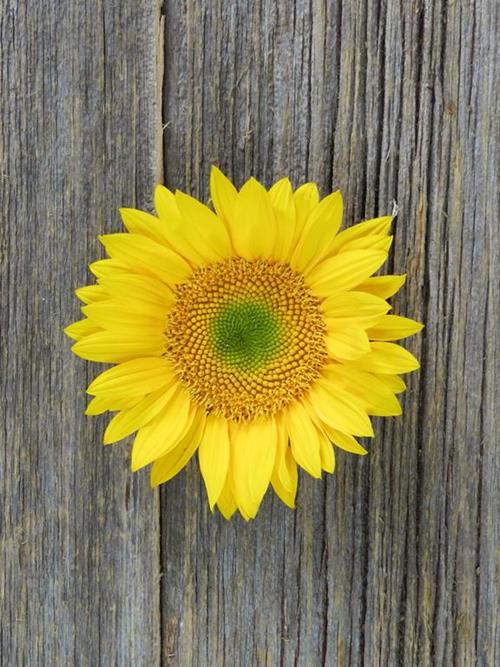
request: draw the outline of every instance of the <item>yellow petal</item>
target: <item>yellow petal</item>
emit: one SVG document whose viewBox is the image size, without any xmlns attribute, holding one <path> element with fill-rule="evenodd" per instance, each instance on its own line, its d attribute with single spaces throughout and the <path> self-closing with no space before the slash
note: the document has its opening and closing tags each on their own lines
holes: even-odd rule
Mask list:
<svg viewBox="0 0 500 667">
<path fill-rule="evenodd" d="M 366 292 L 384 299 L 388 298 L 395 294 L 402 286 L 405 282 L 407 276 L 405 275 L 392 275 L 378 276 L 369 278 L 358 286 L 358 291 Z"/>
<path fill-rule="evenodd" d="M 365 455 L 369 452 L 357 442 L 355 438 L 348 434 L 338 430 L 326 427 L 326 430 L 333 443 L 338 447 L 353 454 L 361 455 Z"/>
<path fill-rule="evenodd" d="M 151 486 L 154 487 L 171 479 L 186 466 L 194 454 L 202 437 L 205 426 L 205 416 L 201 411 L 197 411 L 193 419 L 191 426 L 186 434 L 176 447 L 154 462 L 151 469 Z"/>
<path fill-rule="evenodd" d="M 141 400 L 141 396 L 137 396 L 130 398 L 123 398 L 112 396 L 95 396 L 89 403 L 85 411 L 85 415 L 92 416 L 102 414 L 103 412 L 110 411 L 124 410 L 132 407 Z"/>
<path fill-rule="evenodd" d="M 378 270 L 387 259 L 386 253 L 360 250 L 358 251 L 346 252 L 322 261 L 310 272 L 306 274 L 306 281 L 311 287 L 313 292 L 320 297 L 326 297 L 354 288 Z"/>
<path fill-rule="evenodd" d="M 329 354 L 336 359 L 345 360 L 356 359 L 368 353 L 371 349 L 368 337 L 364 329 L 360 328 L 339 328 L 341 329 L 329 331 L 326 337 L 326 344 Z"/>
<path fill-rule="evenodd" d="M 265 188 L 257 181 L 251 177 L 243 186 L 238 195 L 235 206 L 234 217 L 230 224 L 231 236 L 234 248 L 237 254 L 247 259 L 268 258 L 274 251 L 276 239 L 276 225 L 274 213 L 269 195 Z"/>
<path fill-rule="evenodd" d="M 154 278 L 148 276 L 131 274 L 123 274 L 114 276 L 101 278 L 100 283 L 106 290 L 111 300 L 118 300 L 126 302 L 133 300 L 139 301 L 145 303 L 151 303 L 162 306 L 164 314 L 170 306 L 174 304 L 174 296 L 171 290 L 163 283 Z"/>
<path fill-rule="evenodd" d="M 119 210 L 123 225 L 129 233 L 144 236 L 160 244 L 164 245 L 168 243 L 167 236 L 167 227 L 163 221 L 161 221 L 156 217 L 146 212 L 130 208 L 120 208 Z"/>
<path fill-rule="evenodd" d="M 148 464 L 164 456 L 176 447 L 186 435 L 196 417 L 196 410 L 189 396 L 180 385 L 174 385 L 168 392 L 170 399 L 160 414 L 139 430 L 133 445 L 131 469 L 135 471 Z"/>
<path fill-rule="evenodd" d="M 222 220 L 207 207 L 192 197 L 178 190 L 175 195 L 177 205 L 181 214 L 183 223 L 182 232 L 190 243 L 207 262 L 223 260 L 232 254 L 230 238 Z"/>
<path fill-rule="evenodd" d="M 217 501 L 217 505 L 221 513 L 226 520 L 229 520 L 236 510 L 237 509 L 237 505 L 232 491 L 230 479 L 230 474 L 228 473 L 225 483 Z"/>
<path fill-rule="evenodd" d="M 164 336 L 155 335 L 138 338 L 134 335 L 105 331 L 101 331 L 85 337 L 72 346 L 72 351 L 81 358 L 92 361 L 108 363 L 121 363 L 138 357 L 155 356 L 161 356 L 165 349 L 165 341 Z"/>
<path fill-rule="evenodd" d="M 297 479 L 295 479 L 297 474 L 295 462 L 289 444 L 289 438 L 284 416 L 285 415 L 281 414 L 276 417 L 277 427 L 277 446 L 275 463 L 274 468 L 278 476 L 281 486 L 291 492 L 296 490 Z"/>
<path fill-rule="evenodd" d="M 269 194 L 272 205 L 275 210 L 283 211 L 293 224 L 295 223 L 296 215 L 296 211 L 294 197 L 291 184 L 288 178 L 283 178 L 273 184 L 269 191 Z"/>
<path fill-rule="evenodd" d="M 254 518 L 247 513 L 240 507 L 238 507 L 240 513 L 242 517 L 245 521 L 249 521 L 250 519 Z"/>
<path fill-rule="evenodd" d="M 288 447 L 285 453 L 285 465 L 288 467 L 291 484 L 286 486 L 283 484 L 275 466 L 271 478 L 271 483 L 275 492 L 282 501 L 289 507 L 294 508 L 297 490 L 298 476 L 296 464 L 290 449 Z"/>
<path fill-rule="evenodd" d="M 163 185 L 157 185 L 155 189 L 154 200 L 155 208 L 158 215 L 163 221 L 169 223 L 170 226 L 180 223 L 180 214 L 176 203 L 174 194 Z"/>
<path fill-rule="evenodd" d="M 183 223 L 181 212 L 178 206 L 178 200 L 172 192 L 162 185 L 157 185 L 155 192 L 155 207 L 160 218 L 160 230 L 167 245 L 184 258 L 194 265 L 198 265 L 204 262 L 203 255 L 197 246 L 189 241 L 189 232 Z"/>
<path fill-rule="evenodd" d="M 320 452 L 321 466 L 323 470 L 328 473 L 333 473 L 335 468 L 335 459 L 334 450 L 329 437 L 322 430 L 318 429 L 319 438 L 320 446 Z"/>
<path fill-rule="evenodd" d="M 369 415 L 384 416 L 399 416 L 402 412 L 399 402 L 390 388 L 372 373 L 355 368 L 351 362 L 344 364 L 333 364 L 324 368 L 324 374 L 335 386 L 351 395 Z"/>
<path fill-rule="evenodd" d="M 386 342 L 373 342 L 371 345 L 371 352 L 359 359 L 349 362 L 354 366 L 358 368 L 367 370 L 374 373 L 387 374 L 397 374 L 406 373 L 419 369 L 420 365 L 417 359 L 408 351 L 397 344 Z"/>
<path fill-rule="evenodd" d="M 198 266 L 203 264 L 207 261 L 203 253 L 204 243 L 199 246 L 194 239 L 189 227 L 184 223 L 184 219 L 179 215 L 178 221 L 172 220 L 167 223 L 168 227 L 167 231 L 168 241 L 168 245 L 178 254 L 194 266 Z"/>
<path fill-rule="evenodd" d="M 85 411 L 85 415 L 92 416 L 98 415 L 103 413 L 109 410 L 107 398 L 93 397 L 87 406 Z"/>
<path fill-rule="evenodd" d="M 88 387 L 87 392 L 92 395 L 129 397 L 145 395 L 172 383 L 175 377 L 170 363 L 163 357 L 149 357 L 130 360 L 108 369 L 98 375 Z"/>
<path fill-rule="evenodd" d="M 212 202 L 218 215 L 225 223 L 228 230 L 231 221 L 232 221 L 238 193 L 236 189 L 229 179 L 216 167 L 212 165 L 210 177 L 210 189 Z"/>
<path fill-rule="evenodd" d="M 128 274 L 135 269 L 129 267 L 124 263 L 111 259 L 103 259 L 89 264 L 89 269 L 93 275 L 100 279 L 106 276 L 114 276 Z"/>
<path fill-rule="evenodd" d="M 337 330 L 342 327 L 351 328 L 367 327 L 372 326 L 390 309 L 390 305 L 384 300 L 369 294 L 361 292 L 353 291 L 335 295 L 327 299 L 323 302 L 322 307 L 326 319 L 327 327 L 332 330 Z"/>
<path fill-rule="evenodd" d="M 291 254 L 292 249 L 296 236 L 296 212 L 291 183 L 287 178 L 283 178 L 275 183 L 269 191 L 269 194 L 275 214 L 277 231 L 277 237 L 274 252 L 274 257 L 281 261 L 287 261 Z"/>
<path fill-rule="evenodd" d="M 376 250 L 388 253 L 389 250 L 393 242 L 393 237 L 384 235 L 375 235 L 371 236 L 365 236 L 351 241 L 343 246 L 339 254 L 350 251 L 358 250 L 362 250 L 362 249 L 375 251 Z"/>
<path fill-rule="evenodd" d="M 306 183 L 297 188 L 293 195 L 296 211 L 296 221 L 298 233 L 301 233 L 307 220 L 315 207 L 319 204 L 320 199 L 318 189 L 315 183 Z"/>
<path fill-rule="evenodd" d="M 154 320 L 160 319 L 164 321 L 168 309 L 164 306 L 151 300 L 143 299 L 139 296 L 135 298 L 131 295 L 124 306 L 123 296 L 121 300 L 112 298 L 83 306 L 81 309 L 84 314 L 91 318 L 95 317 L 96 321 L 100 320 L 103 315 L 96 315 L 100 313 L 104 314 L 108 311 L 126 311 L 122 318 L 130 317 L 135 318 L 139 317 L 145 320 L 149 319 Z"/>
<path fill-rule="evenodd" d="M 228 473 L 230 454 L 230 445 L 228 423 L 224 417 L 208 416 L 204 433 L 198 451 L 200 470 L 206 486 L 210 508 L 212 511 L 222 491 Z"/>
<path fill-rule="evenodd" d="M 104 434 L 104 444 L 110 444 L 118 441 L 126 437 L 148 423 L 159 414 L 169 400 L 169 393 L 166 386 L 148 395 L 131 408 L 124 410 L 115 415 L 108 425 Z"/>
<path fill-rule="evenodd" d="M 178 254 L 166 247 L 161 245 L 150 239 L 137 234 L 110 234 L 99 237 L 109 255 L 113 258 L 146 274 L 155 276 L 167 283 L 175 283 L 183 281 L 191 274 L 192 270 L 188 263 Z"/>
<path fill-rule="evenodd" d="M 271 417 L 250 422 L 239 423 L 232 426 L 230 433 L 231 441 L 231 463 L 233 490 L 238 507 L 249 517 L 254 518 L 269 484 L 275 460 L 277 440 L 277 429 L 275 420 Z"/>
<path fill-rule="evenodd" d="M 298 240 L 290 262 L 291 266 L 298 271 L 303 273 L 307 268 L 311 268 L 329 254 L 336 234 L 341 224 L 342 219 L 343 205 L 341 193 L 337 191 L 324 198 L 311 212 Z"/>
<path fill-rule="evenodd" d="M 353 435 L 366 436 L 372 437 L 374 435 L 370 420 L 363 408 L 357 405 L 353 397 L 330 382 L 322 378 L 313 385 L 309 392 L 309 401 L 319 418 L 325 423 L 337 429 Z"/>
<path fill-rule="evenodd" d="M 392 416 L 400 416 L 402 413 L 402 409 L 398 400 L 392 392 L 387 387 L 387 391 L 384 395 L 380 388 L 376 391 L 374 386 L 374 377 L 371 373 L 372 385 L 370 392 L 366 387 L 364 393 L 366 400 L 366 410 L 369 415 L 378 416 L 383 416 L 387 417 Z M 382 382 L 379 386 L 383 386 Z"/>
<path fill-rule="evenodd" d="M 82 312 L 88 317 L 90 321 L 106 330 L 120 333 L 124 331 L 131 335 L 132 331 L 139 335 L 151 335 L 155 334 L 162 335 L 165 330 L 166 314 L 165 309 L 150 303 L 131 300 L 125 304 L 119 301 L 107 301 L 90 304 L 82 308 Z"/>
<path fill-rule="evenodd" d="M 384 315 L 375 326 L 367 330 L 367 334 L 371 340 L 384 341 L 399 340 L 415 334 L 423 329 L 424 325 L 418 322 L 408 318 L 394 315 Z"/>
<path fill-rule="evenodd" d="M 384 236 L 388 234 L 393 220 L 392 216 L 385 216 L 379 218 L 368 220 L 354 225 L 349 228 L 342 231 L 337 235 L 333 245 L 332 252 L 337 253 L 346 249 L 347 245 L 362 238 L 376 236 Z"/>
<path fill-rule="evenodd" d="M 291 445 L 291 450 L 294 458 L 298 464 L 312 476 L 317 478 L 321 477 L 321 469 L 320 446 L 318 432 L 302 403 L 297 401 L 289 406 L 284 415 Z"/>
<path fill-rule="evenodd" d="M 377 379 L 386 385 L 393 393 L 398 394 L 404 392 L 406 388 L 406 384 L 398 375 L 384 374 L 376 374 Z"/>
<path fill-rule="evenodd" d="M 78 341 L 85 337 L 98 332 L 102 331 L 101 327 L 97 324 L 86 318 L 71 324 L 64 329 L 64 333 L 70 338 L 76 341 Z"/>
<path fill-rule="evenodd" d="M 88 304 L 100 301 L 109 298 L 109 296 L 105 290 L 102 285 L 90 285 L 88 286 L 82 287 L 75 290 L 75 294 L 79 300 L 83 302 L 84 304 Z"/>
</svg>

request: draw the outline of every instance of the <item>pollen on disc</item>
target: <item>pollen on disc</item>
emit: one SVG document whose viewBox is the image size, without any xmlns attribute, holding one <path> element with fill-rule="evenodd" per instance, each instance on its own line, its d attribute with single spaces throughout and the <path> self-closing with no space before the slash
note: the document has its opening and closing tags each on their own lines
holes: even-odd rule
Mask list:
<svg viewBox="0 0 500 667">
<path fill-rule="evenodd" d="M 176 287 L 176 301 L 169 315 L 166 331 L 168 356 L 173 363 L 180 378 L 193 400 L 209 412 L 234 421 L 245 421 L 275 413 L 302 396 L 319 376 L 327 357 L 325 339 L 326 329 L 318 300 L 305 285 L 303 277 L 287 265 L 272 261 L 234 258 L 195 270 L 188 281 Z"/>
</svg>

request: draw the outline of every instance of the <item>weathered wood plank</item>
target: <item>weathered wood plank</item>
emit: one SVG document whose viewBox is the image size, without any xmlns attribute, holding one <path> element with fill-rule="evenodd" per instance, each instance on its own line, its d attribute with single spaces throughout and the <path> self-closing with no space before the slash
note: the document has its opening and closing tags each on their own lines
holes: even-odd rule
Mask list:
<svg viewBox="0 0 500 667">
<path fill-rule="evenodd" d="M 73 289 L 87 281 L 86 263 L 100 254 L 96 233 L 119 229 L 118 205 L 147 205 L 154 180 L 158 178 L 160 117 L 158 55 L 161 51 L 159 3 L 153 0 L 110 2 L 22 2 L 2 0 L 0 9 L 1 295 L 1 360 L 2 428 L 0 456 L 1 477 L 0 664 L 6 666 L 52 667 L 78 665 L 154 666 L 159 664 L 159 529 L 157 496 L 148 489 L 147 473 L 131 476 L 128 467 L 128 448 L 103 448 L 100 444 L 105 420 L 86 419 L 84 389 L 95 369 L 73 357 L 61 328 L 79 316 Z"/>
<path fill-rule="evenodd" d="M 395 311 L 423 318 L 427 325 L 425 335 L 408 345 L 422 357 L 422 373 L 410 379 L 403 419 L 379 423 L 370 456 L 360 461 L 339 452 L 337 474 L 321 483 L 302 476 L 297 512 L 293 513 L 268 496 L 257 519 L 248 526 L 238 519 L 229 524 L 208 513 L 196 464 L 162 490 L 162 560 L 163 658 L 166 665 L 497 665 L 494 573 L 494 548 L 498 533 L 498 484 L 493 453 L 499 430 L 493 398 L 499 372 L 498 338 L 499 304 L 496 158 L 491 138 L 498 127 L 498 70 L 494 55 L 499 6 L 495 3 L 436 2 L 237 2 L 165 2 L 166 23 L 164 105 L 166 183 L 206 198 L 209 167 L 215 161 L 239 183 L 253 174 L 267 183 L 289 174 L 295 183 L 316 179 L 324 192 L 340 186 L 346 198 L 345 223 L 390 210 L 394 199 L 400 206 L 392 264 L 397 272 L 408 271 L 408 283 L 395 305 Z"/>
</svg>

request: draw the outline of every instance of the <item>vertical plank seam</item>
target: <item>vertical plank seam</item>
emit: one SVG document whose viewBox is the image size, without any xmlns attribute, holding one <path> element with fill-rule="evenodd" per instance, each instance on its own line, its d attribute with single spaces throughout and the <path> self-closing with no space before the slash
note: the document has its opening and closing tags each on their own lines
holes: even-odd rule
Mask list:
<svg viewBox="0 0 500 667">
<path fill-rule="evenodd" d="M 326 525 L 327 518 L 329 515 L 327 502 L 328 494 L 328 485 L 326 479 L 322 479 L 323 487 L 323 519 L 322 542 L 322 567 L 324 567 L 324 580 L 328 583 L 328 537 Z M 323 587 L 323 601 L 322 608 L 323 616 L 322 620 L 324 624 L 322 628 L 323 636 L 321 644 L 321 665 L 326 665 L 328 646 L 328 615 L 329 607 L 328 584 Z"/>
<path fill-rule="evenodd" d="M 426 110 L 424 93 L 429 88 L 429 84 L 424 79 L 424 70 L 431 67 L 428 59 L 422 58 L 417 61 L 416 88 L 416 107 L 419 119 L 416 125 L 416 135 L 415 139 L 417 153 L 422 154 L 425 141 L 432 138 L 432 133 L 428 131 L 428 137 L 421 136 L 425 129 L 425 114 L 429 114 L 432 128 L 432 103 L 429 104 L 430 109 Z M 424 435 L 423 424 L 426 411 L 427 399 L 427 391 L 426 382 L 428 361 L 427 356 L 427 346 L 422 346 L 420 357 L 421 368 L 418 380 L 418 387 L 421 398 L 418 407 L 416 429 L 416 442 L 421 442 Z M 417 566 L 421 556 L 421 536 L 422 526 L 418 511 L 422 504 L 424 472 L 425 465 L 422 456 L 418 456 L 416 473 L 415 534 L 415 542 Z M 424 239 L 429 238 L 429 231 L 430 221 L 427 213 L 428 203 L 432 194 L 431 188 L 432 159 L 433 151 L 428 150 L 426 163 L 422 163 L 421 179 L 426 173 L 425 184 L 425 203 L 419 196 L 417 215 L 421 215 L 425 206 L 425 224 Z M 432 17 L 432 10 L 424 4 L 419 15 L 417 34 L 417 43 L 423 45 L 427 24 L 433 38 Z M 424 279 L 422 304 L 423 308 L 422 318 L 424 322 L 429 322 L 429 282 Z M 416 654 L 417 664 L 423 660 L 422 653 L 422 627 L 418 623 L 415 628 Z M 418 610 L 422 603 L 422 586 L 419 578 L 416 587 L 416 606 Z M 424 275 L 431 276 L 430 257 L 425 252 L 424 261 Z M 431 637 L 430 655 L 434 654 L 434 637 Z M 434 599 L 434 617 L 437 607 Z M 417 613 L 417 618 L 421 621 L 422 615 Z M 422 248 L 427 248 L 424 241 Z M 433 618 L 433 627 L 436 619 Z M 428 75 L 433 73 L 429 70 Z"/>
<path fill-rule="evenodd" d="M 476 557 L 475 570 L 477 572 L 481 562 L 482 513 L 483 475 L 482 463 L 484 455 L 484 443 L 485 439 L 484 428 L 484 411 L 482 407 L 479 414 L 479 440 L 478 463 L 478 491 L 477 496 L 478 500 L 476 530 L 476 540 L 475 551 Z M 480 660 L 479 651 L 479 638 L 480 634 L 479 629 L 480 620 L 478 611 L 480 608 L 480 594 L 481 590 L 480 586 L 479 577 L 476 577 L 475 594 L 476 611 L 475 618 L 475 628 L 474 649 L 476 660 Z M 487 397 L 487 388 L 486 373 L 483 373 L 481 384 L 481 395 Z M 488 347 L 488 330 L 485 322 L 483 333 L 483 351 L 485 352 Z M 491 284 L 489 282 L 486 292 L 485 313 L 487 317 L 489 309 L 490 292 Z"/>
<path fill-rule="evenodd" d="M 164 58 L 165 40 L 165 28 L 166 0 L 159 0 L 158 12 L 157 17 L 159 22 L 158 29 L 158 36 L 156 48 L 157 68 L 156 86 L 157 98 L 157 125 L 159 129 L 157 140 L 157 162 L 158 180 L 164 181 L 164 147 L 163 136 L 165 124 L 164 107 L 163 101 L 164 97 L 165 73 Z M 156 496 L 158 508 L 158 598 L 159 611 L 158 615 L 159 623 L 158 636 L 159 640 L 158 663 L 159 667 L 163 666 L 164 626 L 163 612 L 164 606 L 163 579 L 163 565 L 164 553 L 162 535 L 162 510 L 161 487 L 156 490 Z"/>
</svg>

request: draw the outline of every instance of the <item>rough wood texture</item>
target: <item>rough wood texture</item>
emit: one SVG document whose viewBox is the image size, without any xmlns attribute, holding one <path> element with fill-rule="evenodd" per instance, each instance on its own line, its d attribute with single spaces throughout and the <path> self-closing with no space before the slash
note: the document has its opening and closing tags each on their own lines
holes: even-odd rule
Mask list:
<svg viewBox="0 0 500 667">
<path fill-rule="evenodd" d="M 267 184 L 284 175 L 318 181 L 324 193 L 340 186 L 346 199 L 346 223 L 400 206 L 392 264 L 410 277 L 394 309 L 425 320 L 426 333 L 408 346 L 422 358 L 422 371 L 410 379 L 403 419 L 379 422 L 369 458 L 339 454 L 336 475 L 319 482 L 302 476 L 297 512 L 293 513 L 269 495 L 253 524 L 209 515 L 196 463 L 161 491 L 161 510 L 145 473 L 129 474 L 127 447 L 99 447 L 105 420 L 84 418 L 84 388 L 94 369 L 72 357 L 61 328 L 78 315 L 72 289 L 86 281 L 85 264 L 99 253 L 96 233 L 118 229 L 118 205 L 147 205 L 159 171 L 160 2 L 145 0 L 22 3 L 0 0 L 0 108 L 1 406 L 0 667 L 212 665 L 494 666 L 499 663 L 494 551 L 498 538 L 498 470 L 493 451 L 499 436 L 495 401 L 499 372 L 499 259 L 496 137 L 498 133 L 497 3 L 436 0 L 408 2 L 165 0 L 164 157 L 167 184 L 207 198 L 208 167 L 215 161 L 240 183 L 253 173 Z"/>
<path fill-rule="evenodd" d="M 157 496 L 149 491 L 147 475 L 130 476 L 127 448 L 103 448 L 100 444 L 104 421 L 83 417 L 86 402 L 84 388 L 96 369 L 74 357 L 61 328 L 79 316 L 73 289 L 89 280 L 85 265 L 100 253 L 96 234 L 119 228 L 118 205 L 148 204 L 161 153 L 157 135 L 160 127 L 159 83 L 156 59 L 160 25 L 159 3 L 151 1 L 22 2 L 2 0 L 0 4 L 1 304 L 1 413 L 0 487 L 2 497 L 0 559 L 0 663 L 1 667 L 148 666 L 159 665 L 159 529 Z"/>
<path fill-rule="evenodd" d="M 321 483 L 302 476 L 297 512 L 292 513 L 269 495 L 255 523 L 210 517 L 196 465 L 162 490 L 162 560 L 163 660 L 171 665 L 498 665 L 493 551 L 498 532 L 498 479 L 495 475 L 494 450 L 498 436 L 493 392 L 499 373 L 498 211 L 494 130 L 498 130 L 498 68 L 494 67 L 499 5 L 492 2 L 327 2 L 319 1 L 237 2 L 166 1 L 164 110 L 166 183 L 207 198 L 209 163 L 216 162 L 240 184 L 253 173 L 267 184 L 287 174 L 297 183 L 316 179 L 324 192 L 340 186 L 346 198 L 346 223 L 390 210 L 395 199 L 400 208 L 393 254 L 394 269 L 408 272 L 408 282 L 394 309 L 425 320 L 426 333 L 408 346 L 422 357 L 422 373 L 410 378 L 403 419 L 378 423 L 370 457 L 361 460 L 339 453 L 337 474 Z"/>
</svg>

